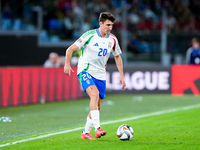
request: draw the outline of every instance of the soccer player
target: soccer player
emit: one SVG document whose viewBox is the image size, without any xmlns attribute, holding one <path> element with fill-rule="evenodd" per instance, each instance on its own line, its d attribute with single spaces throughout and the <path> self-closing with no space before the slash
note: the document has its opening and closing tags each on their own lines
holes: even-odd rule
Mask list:
<svg viewBox="0 0 200 150">
<path fill-rule="evenodd" d="M 114 55 L 115 61 L 120 74 L 119 83 L 121 83 L 123 89 L 125 89 L 126 84 L 125 84 L 123 72 L 123 66 L 122 59 L 120 55 L 122 53 L 117 39 L 114 35 L 110 33 L 112 29 L 113 25 L 115 21 L 115 17 L 110 13 L 106 12 L 102 12 L 99 17 L 99 23 L 100 27 L 97 29 L 91 30 L 85 33 L 73 44 L 66 50 L 66 60 L 64 68 L 64 73 L 69 76 L 70 76 L 73 71 L 70 65 L 70 60 L 74 51 L 81 49 L 82 53 L 81 57 L 79 58 L 77 74 L 79 80 L 81 84 L 84 91 L 89 95 L 90 99 L 90 103 L 89 105 L 90 111 L 87 118 L 85 127 L 80 138 L 85 139 L 94 140 L 90 132 L 93 127 L 95 128 L 95 138 L 99 138 L 102 136 L 106 135 L 107 132 L 103 130 L 100 126 L 100 113 L 99 113 L 103 99 L 105 99 L 106 87 L 106 71 L 107 61 L 111 53 Z"/>
<path fill-rule="evenodd" d="M 200 42 L 198 38 L 194 37 L 191 42 L 192 42 L 192 47 L 191 47 L 187 50 L 186 57 L 186 62 L 187 64 L 200 65 Z"/>
</svg>

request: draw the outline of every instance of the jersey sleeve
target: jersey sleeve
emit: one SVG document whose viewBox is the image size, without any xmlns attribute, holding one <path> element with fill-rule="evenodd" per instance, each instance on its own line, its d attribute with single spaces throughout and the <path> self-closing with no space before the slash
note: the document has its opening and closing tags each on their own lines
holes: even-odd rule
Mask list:
<svg viewBox="0 0 200 150">
<path fill-rule="evenodd" d="M 192 49 L 191 47 L 187 50 L 186 55 L 186 64 L 190 64 L 190 63 L 191 59 L 190 61 L 191 57 Z"/>
<path fill-rule="evenodd" d="M 86 32 L 79 38 L 79 39 L 74 42 L 74 44 L 78 46 L 79 49 L 81 49 L 91 36 L 95 33 L 97 32 L 95 30 L 91 30 Z"/>
<path fill-rule="evenodd" d="M 115 38 L 113 38 L 114 44 L 111 52 L 112 52 L 113 55 L 116 56 L 122 53 L 122 52 L 117 39 Z"/>
<path fill-rule="evenodd" d="M 86 41 L 83 39 L 83 35 L 73 43 L 77 46 L 78 46 L 78 47 L 80 50 L 82 46 L 83 47 Z"/>
</svg>

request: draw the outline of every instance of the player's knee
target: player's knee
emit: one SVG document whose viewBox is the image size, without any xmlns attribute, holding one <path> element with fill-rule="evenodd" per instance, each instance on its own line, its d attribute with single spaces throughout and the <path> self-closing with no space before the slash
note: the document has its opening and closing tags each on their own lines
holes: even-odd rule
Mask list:
<svg viewBox="0 0 200 150">
<path fill-rule="evenodd" d="M 89 95 L 93 98 L 91 99 L 96 99 L 98 102 L 99 98 L 99 91 L 97 90 L 95 90 Z"/>
</svg>

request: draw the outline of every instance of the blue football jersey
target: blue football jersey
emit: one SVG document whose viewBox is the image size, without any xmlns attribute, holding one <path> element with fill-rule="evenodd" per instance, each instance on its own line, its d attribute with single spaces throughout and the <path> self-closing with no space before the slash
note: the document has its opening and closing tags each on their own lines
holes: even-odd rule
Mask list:
<svg viewBox="0 0 200 150">
<path fill-rule="evenodd" d="M 192 51 L 190 55 L 190 64 L 200 64 L 200 49 L 196 49 L 192 48 Z"/>
</svg>

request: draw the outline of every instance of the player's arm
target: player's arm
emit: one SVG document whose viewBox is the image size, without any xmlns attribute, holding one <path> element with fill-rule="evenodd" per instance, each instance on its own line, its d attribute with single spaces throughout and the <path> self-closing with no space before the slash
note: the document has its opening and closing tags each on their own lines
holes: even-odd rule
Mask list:
<svg viewBox="0 0 200 150">
<path fill-rule="evenodd" d="M 70 62 L 73 52 L 79 49 L 77 45 L 74 44 L 70 46 L 66 51 L 66 57 L 64 69 L 64 73 L 69 76 L 71 75 L 71 72 L 74 72 L 71 67 Z"/>
<path fill-rule="evenodd" d="M 191 62 L 190 58 L 191 60 L 191 55 L 192 51 L 191 48 L 189 48 L 186 53 L 186 64 L 190 64 L 190 60 Z"/>
<path fill-rule="evenodd" d="M 126 84 L 124 80 L 123 67 L 122 59 L 120 55 L 116 55 L 118 56 L 114 56 L 116 64 L 120 74 L 119 83 L 122 83 L 122 89 L 125 89 Z"/>
</svg>

